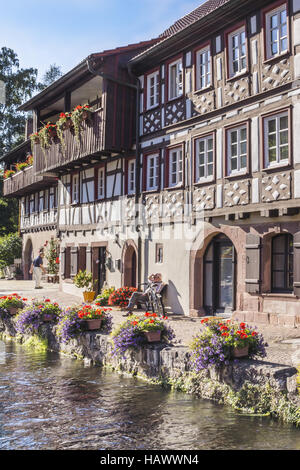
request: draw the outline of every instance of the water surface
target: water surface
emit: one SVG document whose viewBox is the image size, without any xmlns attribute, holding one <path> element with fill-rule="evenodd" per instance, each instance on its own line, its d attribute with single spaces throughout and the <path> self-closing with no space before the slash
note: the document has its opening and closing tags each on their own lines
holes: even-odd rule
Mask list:
<svg viewBox="0 0 300 470">
<path fill-rule="evenodd" d="M 126 377 L 94 367 L 85 367 L 83 363 L 49 352 L 38 352 L 13 343 L 0 342 L 0 449 L 13 450 L 77 449 L 110 450 L 163 450 L 264 449 L 300 449 L 300 430 L 292 426 L 276 422 L 268 418 L 249 417 L 238 414 L 228 407 L 219 406 L 211 402 L 197 399 L 179 392 L 171 392 L 130 377 Z"/>
</svg>

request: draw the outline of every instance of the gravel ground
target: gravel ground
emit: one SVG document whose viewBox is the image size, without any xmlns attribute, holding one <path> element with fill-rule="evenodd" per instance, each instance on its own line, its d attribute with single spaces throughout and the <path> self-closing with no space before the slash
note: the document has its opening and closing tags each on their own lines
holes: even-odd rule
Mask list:
<svg viewBox="0 0 300 470">
<path fill-rule="evenodd" d="M 280 364 L 298 366 L 300 367 L 300 328 L 276 327 L 252 325 L 257 327 L 264 336 L 269 345 L 267 349 L 267 356 L 264 361 Z M 43 284 L 43 289 L 39 290 L 34 290 L 34 281 L 14 281 L 0 280 L 0 295 L 16 292 L 29 299 L 34 298 L 42 299 L 43 298 L 49 298 L 53 301 L 57 301 L 61 306 L 70 306 L 82 301 L 82 297 L 68 294 L 59 291 L 57 284 Z M 201 319 L 196 318 L 192 318 L 176 315 L 169 315 L 169 321 L 171 326 L 174 330 L 177 338 L 182 346 L 187 346 L 191 341 L 194 335 L 200 331 L 201 327 Z M 120 324 L 124 319 L 123 314 L 125 313 L 117 309 L 113 309 L 113 318 L 116 325 Z"/>
</svg>

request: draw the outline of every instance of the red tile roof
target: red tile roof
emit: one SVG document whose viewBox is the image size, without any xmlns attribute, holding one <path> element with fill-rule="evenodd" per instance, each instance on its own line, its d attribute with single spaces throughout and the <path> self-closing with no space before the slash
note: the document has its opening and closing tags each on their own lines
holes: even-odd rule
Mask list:
<svg viewBox="0 0 300 470">
<path fill-rule="evenodd" d="M 177 21 L 159 36 L 163 38 L 169 37 L 184 29 L 192 24 L 216 10 L 216 9 L 229 2 L 231 0 L 208 0 L 202 4 L 194 10 Z"/>
</svg>

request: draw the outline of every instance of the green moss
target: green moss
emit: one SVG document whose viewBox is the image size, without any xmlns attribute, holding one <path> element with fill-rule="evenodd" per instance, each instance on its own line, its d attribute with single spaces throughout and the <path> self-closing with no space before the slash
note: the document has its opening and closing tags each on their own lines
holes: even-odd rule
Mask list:
<svg viewBox="0 0 300 470">
<path fill-rule="evenodd" d="M 48 350 L 48 340 L 45 338 L 40 337 L 40 336 L 35 335 L 26 339 L 22 343 L 25 347 L 32 348 L 39 351 L 44 352 Z M 16 340 L 18 340 L 18 337 L 16 337 Z"/>
</svg>

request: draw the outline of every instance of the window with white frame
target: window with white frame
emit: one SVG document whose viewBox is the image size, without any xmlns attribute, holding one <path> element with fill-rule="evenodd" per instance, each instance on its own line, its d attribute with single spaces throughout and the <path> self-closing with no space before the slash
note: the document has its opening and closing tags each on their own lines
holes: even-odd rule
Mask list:
<svg viewBox="0 0 300 470">
<path fill-rule="evenodd" d="M 289 161 L 289 123 L 288 112 L 284 112 L 277 115 L 275 115 L 264 118 L 264 131 L 265 163 L 266 167 L 270 167 L 275 166 L 279 164 L 287 164 Z"/>
<path fill-rule="evenodd" d="M 169 99 L 173 99 L 179 97 L 183 94 L 183 70 L 182 59 L 181 59 L 174 62 L 169 65 Z"/>
<path fill-rule="evenodd" d="M 247 126 L 242 126 L 227 130 L 227 146 L 228 144 L 227 153 L 228 157 L 227 162 L 228 175 L 232 175 L 237 174 L 241 172 L 245 172 L 247 169 L 247 150 L 248 146 L 247 139 Z"/>
<path fill-rule="evenodd" d="M 72 203 L 79 203 L 79 174 L 76 174 L 72 176 Z"/>
<path fill-rule="evenodd" d="M 182 147 L 180 147 L 169 150 L 169 187 L 173 187 L 175 186 L 182 185 L 183 183 L 183 154 Z"/>
<path fill-rule="evenodd" d="M 214 173 L 214 147 L 213 136 L 209 135 L 195 140 L 195 159 L 196 157 L 195 166 L 195 178 L 196 182 L 200 182 L 206 180 L 212 180 Z"/>
<path fill-rule="evenodd" d="M 229 64 L 229 76 L 233 77 L 238 74 L 243 73 L 247 70 L 246 44 L 246 36 L 245 27 L 243 27 L 233 32 L 228 35 Z"/>
<path fill-rule="evenodd" d="M 128 194 L 130 195 L 135 193 L 135 160 L 130 160 L 128 163 L 127 185 L 128 189 Z"/>
<path fill-rule="evenodd" d="M 157 154 L 153 155 L 149 155 L 147 158 L 147 165 L 146 184 L 146 189 L 147 191 L 156 190 L 159 188 L 159 156 L 160 155 Z"/>
<path fill-rule="evenodd" d="M 267 57 L 268 59 L 281 54 L 287 52 L 288 48 L 288 33 L 287 18 L 286 3 L 278 8 L 266 14 L 266 45 Z"/>
<path fill-rule="evenodd" d="M 98 169 L 98 181 L 97 194 L 97 198 L 100 199 L 104 199 L 105 197 L 105 169 L 106 168 L 102 167 Z"/>
<path fill-rule="evenodd" d="M 55 188 L 53 187 L 52 186 L 49 190 L 49 210 L 54 209 L 55 205 Z"/>
<path fill-rule="evenodd" d="M 147 76 L 147 109 L 150 109 L 157 106 L 159 103 L 160 92 L 159 87 L 159 71 L 157 71 Z"/>
<path fill-rule="evenodd" d="M 39 194 L 39 212 L 42 212 L 44 209 L 44 191 L 41 191 Z"/>
<path fill-rule="evenodd" d="M 211 62 L 210 45 L 196 52 L 196 89 L 199 90 L 203 89 L 211 85 Z"/>
</svg>

